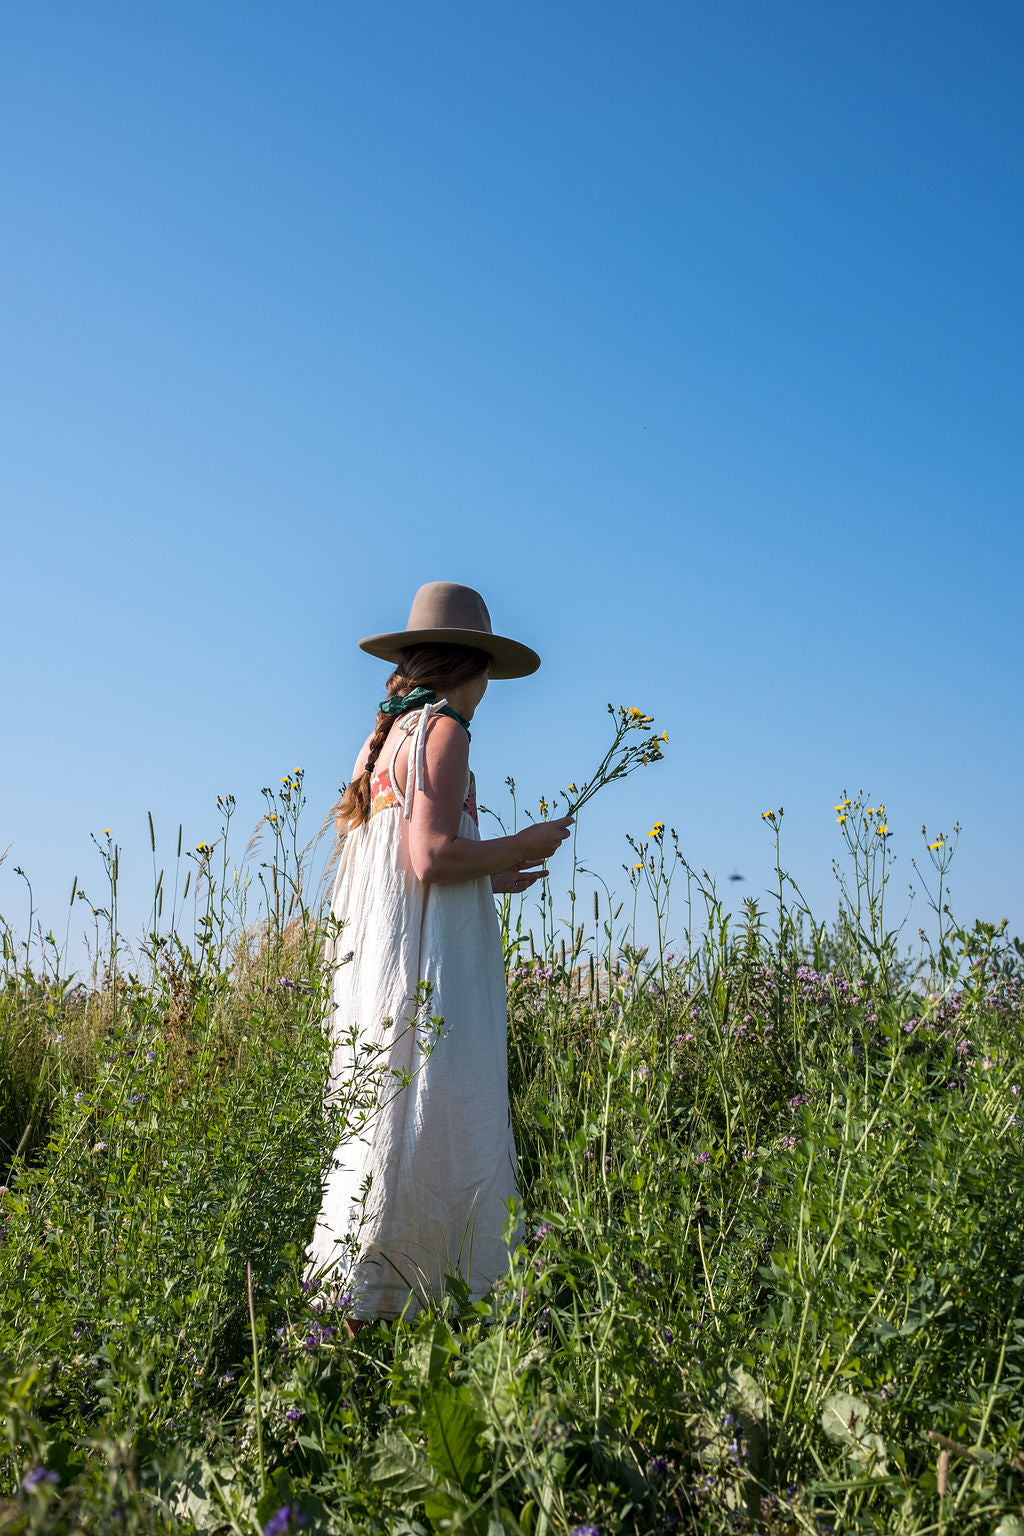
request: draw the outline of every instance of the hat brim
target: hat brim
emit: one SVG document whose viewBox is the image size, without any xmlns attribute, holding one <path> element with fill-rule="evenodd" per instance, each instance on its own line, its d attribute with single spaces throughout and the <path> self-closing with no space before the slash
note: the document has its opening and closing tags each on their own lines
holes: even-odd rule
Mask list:
<svg viewBox="0 0 1024 1536">
<path fill-rule="evenodd" d="M 483 631 L 456 629 L 432 629 L 400 632 L 371 636 L 359 641 L 359 646 L 364 652 L 386 661 L 398 663 L 401 651 L 407 647 L 419 644 L 437 643 L 475 647 L 487 653 L 493 658 L 489 676 L 493 679 L 510 679 L 530 675 L 540 667 L 540 657 L 536 652 L 521 643 Z"/>
</svg>

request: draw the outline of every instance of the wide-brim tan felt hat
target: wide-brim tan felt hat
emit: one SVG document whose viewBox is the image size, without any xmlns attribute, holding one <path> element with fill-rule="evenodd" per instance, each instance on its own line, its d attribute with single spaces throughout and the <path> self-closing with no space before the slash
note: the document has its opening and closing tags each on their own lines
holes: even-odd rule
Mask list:
<svg viewBox="0 0 1024 1536">
<path fill-rule="evenodd" d="M 489 613 L 481 595 L 471 588 L 450 582 L 431 582 L 422 586 L 414 597 L 406 630 L 372 636 L 359 640 L 360 649 L 378 658 L 397 663 L 404 648 L 423 643 L 441 643 L 476 647 L 492 657 L 490 676 L 494 679 L 508 679 L 533 674 L 540 665 L 540 656 L 528 646 L 493 633 Z"/>
</svg>

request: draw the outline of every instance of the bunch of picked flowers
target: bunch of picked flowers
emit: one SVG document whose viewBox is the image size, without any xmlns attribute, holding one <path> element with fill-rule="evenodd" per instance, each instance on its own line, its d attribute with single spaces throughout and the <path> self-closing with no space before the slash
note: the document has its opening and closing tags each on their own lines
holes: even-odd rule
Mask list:
<svg viewBox="0 0 1024 1536">
<path fill-rule="evenodd" d="M 607 710 L 615 722 L 614 736 L 597 768 L 590 778 L 580 784 L 570 783 L 560 796 L 567 802 L 564 814 L 573 816 L 607 784 L 615 780 L 624 778 L 637 768 L 662 759 L 664 746 L 668 743 L 667 732 L 658 733 L 652 730 L 654 719 L 636 708 L 614 707 L 610 703 Z"/>
</svg>

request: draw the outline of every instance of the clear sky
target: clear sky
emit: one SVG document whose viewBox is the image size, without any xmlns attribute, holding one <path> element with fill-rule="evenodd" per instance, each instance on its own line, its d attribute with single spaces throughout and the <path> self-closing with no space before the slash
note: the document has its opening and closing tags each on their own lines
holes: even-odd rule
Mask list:
<svg viewBox="0 0 1024 1536">
<path fill-rule="evenodd" d="M 760 811 L 783 804 L 786 859 L 823 916 L 834 909 L 835 799 L 845 786 L 886 800 L 903 887 L 921 831 L 964 826 L 951 877 L 955 912 L 1024 924 L 1019 872 L 1022 484 L 1024 10 L 1007 3 L 613 2 L 220 3 L 0 5 L 0 482 L 3 702 L 0 910 L 20 924 L 24 901 L 13 863 L 31 875 L 45 924 L 63 928 L 72 876 L 99 884 L 90 833 L 110 826 L 121 847 L 127 907 L 142 916 L 151 809 L 163 852 L 214 835 L 216 794 L 235 792 L 246 832 L 260 812 L 259 788 L 302 764 L 315 823 L 333 798 L 371 721 L 387 669 L 355 648 L 360 635 L 402 625 L 419 582 L 452 578 L 483 590 L 497 628 L 537 647 L 545 664 L 535 679 L 494 685 L 475 722 L 473 755 L 484 802 L 497 802 L 510 772 L 528 800 L 586 774 L 604 742 L 607 700 L 643 707 L 671 736 L 667 761 L 597 799 L 579 829 L 582 854 L 621 884 L 625 834 L 664 818 L 693 863 L 755 895 L 771 882 L 770 844 Z"/>
</svg>

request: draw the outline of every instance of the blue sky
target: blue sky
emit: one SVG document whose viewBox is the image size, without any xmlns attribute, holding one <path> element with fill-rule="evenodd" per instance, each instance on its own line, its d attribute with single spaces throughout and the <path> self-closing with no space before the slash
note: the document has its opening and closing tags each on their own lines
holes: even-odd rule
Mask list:
<svg viewBox="0 0 1024 1536">
<path fill-rule="evenodd" d="M 260 815 L 260 786 L 303 764 L 313 826 L 349 771 L 387 670 L 355 648 L 360 635 L 401 625 L 420 581 L 453 578 L 483 590 L 497 627 L 542 651 L 536 679 L 493 686 L 474 730 L 474 762 L 486 803 L 513 773 L 528 800 L 585 774 L 604 744 L 607 700 L 644 707 L 671 735 L 668 760 L 595 802 L 579 832 L 584 857 L 620 882 L 625 832 L 669 821 L 692 863 L 757 895 L 772 878 L 763 808 L 785 805 L 785 858 L 823 916 L 834 908 L 835 798 L 859 785 L 887 803 L 901 888 L 927 827 L 965 829 L 951 876 L 955 911 L 1024 924 L 1016 844 L 1021 752 L 1022 168 L 1024 14 L 1017 5 L 531 3 L 503 7 L 442 3 L 4 7 L 0 12 L 0 304 L 0 497 L 5 675 L 0 828 L 0 912 L 21 923 L 16 861 L 31 875 L 45 924 L 63 926 L 72 875 L 97 884 L 90 833 L 110 826 L 121 847 L 126 910 L 141 919 L 149 880 L 148 809 L 163 845 L 212 837 L 217 793 L 235 792 L 246 829 Z"/>
</svg>

